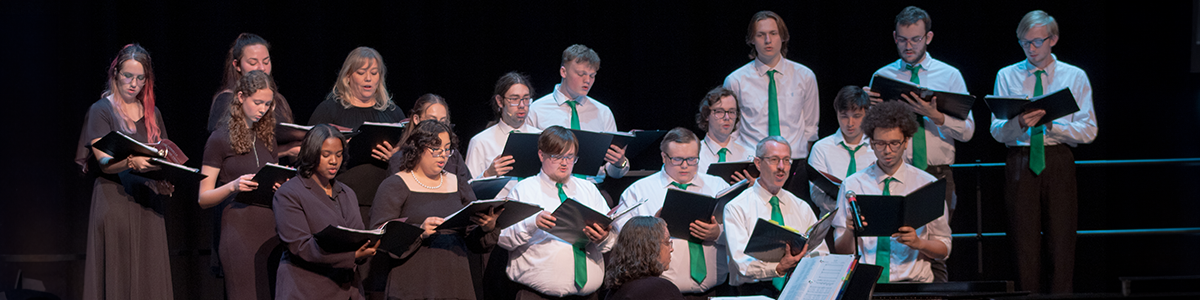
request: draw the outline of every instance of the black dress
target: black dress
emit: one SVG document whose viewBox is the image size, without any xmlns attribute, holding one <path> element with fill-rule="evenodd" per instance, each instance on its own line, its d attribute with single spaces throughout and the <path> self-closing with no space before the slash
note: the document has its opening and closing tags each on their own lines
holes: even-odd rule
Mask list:
<svg viewBox="0 0 1200 300">
<path fill-rule="evenodd" d="M 371 108 L 365 108 L 355 107 L 345 108 L 332 98 L 326 98 L 314 111 L 309 120 L 310 125 L 331 123 L 356 130 L 363 122 L 396 123 L 402 121 L 405 117 L 405 113 L 394 105 L 382 111 Z M 337 180 L 344 183 L 357 193 L 361 216 L 366 218 L 379 185 L 391 173 L 387 172 L 387 163 L 373 159 L 376 163 L 362 164 L 341 170 L 337 176 Z"/>
<path fill-rule="evenodd" d="M 229 115 L 228 109 L 231 101 L 233 101 L 235 93 L 227 90 L 220 93 L 215 96 L 211 105 L 207 126 L 208 132 L 212 132 L 228 123 Z M 290 106 L 285 97 L 279 93 L 275 93 L 273 100 L 275 104 L 275 119 L 277 123 L 294 123 L 294 117 Z"/>
<path fill-rule="evenodd" d="M 644 277 L 627 282 L 615 289 L 609 291 L 606 300 L 631 300 L 646 299 L 661 300 L 684 299 L 681 293 L 673 283 L 666 279 L 659 277 Z"/>
<path fill-rule="evenodd" d="M 477 225 L 466 229 L 441 232 L 423 240 L 418 248 L 406 257 L 397 260 L 385 253 L 373 257 L 370 282 L 375 282 L 372 290 L 384 289 L 388 299 L 476 299 L 469 257 L 487 251 L 497 243 L 501 227 L 485 233 Z M 444 175 L 446 179 L 457 180 L 458 191 L 452 193 L 412 192 L 401 176 L 411 176 L 407 171 L 392 175 L 384 180 L 371 211 L 371 224 L 376 227 L 391 219 L 406 217 L 408 223 L 419 225 L 429 216 L 446 217 L 460 209 L 466 204 L 476 199 L 466 179 L 449 174 Z M 379 286 L 377 278 L 387 273 L 385 288 Z"/>
<path fill-rule="evenodd" d="M 86 116 L 77 149 L 76 162 L 87 169 L 91 175 L 97 176 L 93 184 L 84 273 L 83 299 L 173 299 L 171 271 L 162 205 L 167 197 L 154 194 L 144 183 L 149 181 L 128 170 L 117 174 L 102 174 L 91 149 L 91 141 L 120 128 L 121 117 L 115 113 L 109 100 L 102 98 L 91 106 Z M 136 133 L 123 132 L 140 142 L 147 142 L 147 126 L 144 119 L 136 121 Z M 161 115 L 155 108 L 157 122 L 161 138 L 166 139 L 167 135 Z"/>
<path fill-rule="evenodd" d="M 218 253 L 225 276 L 226 293 L 229 299 L 271 299 L 271 289 L 270 274 L 274 273 L 273 267 L 278 263 L 278 256 L 273 263 L 270 258 L 272 254 L 281 243 L 275 230 L 274 214 L 270 208 L 234 202 L 231 194 L 217 208 L 221 211 L 219 234 L 219 247 Z M 276 162 L 276 157 L 263 141 L 256 139 L 252 151 L 244 154 L 236 154 L 231 145 L 230 134 L 225 125 L 211 134 L 205 146 L 203 165 L 220 169 L 217 178 L 216 186 L 221 186 L 246 174 L 255 174 L 264 164 Z M 273 188 L 265 185 L 258 188 Z"/>
</svg>

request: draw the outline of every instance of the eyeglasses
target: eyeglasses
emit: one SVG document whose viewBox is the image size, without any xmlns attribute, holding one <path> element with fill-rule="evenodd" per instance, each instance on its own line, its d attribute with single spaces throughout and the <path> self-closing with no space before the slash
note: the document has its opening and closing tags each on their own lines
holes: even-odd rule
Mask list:
<svg viewBox="0 0 1200 300">
<path fill-rule="evenodd" d="M 527 96 L 527 97 L 520 98 L 516 97 L 504 98 L 506 102 L 507 105 L 511 107 L 517 107 L 523 104 L 527 106 L 530 105 L 531 101 L 532 98 Z"/>
<path fill-rule="evenodd" d="M 714 117 L 723 118 L 732 118 L 737 116 L 738 111 L 735 109 L 731 110 L 712 110 L 710 114 Z"/>
<path fill-rule="evenodd" d="M 427 149 L 429 149 L 433 157 L 448 157 L 454 154 L 454 148 L 435 148 L 431 147 Z"/>
<path fill-rule="evenodd" d="M 906 142 L 903 140 L 896 141 L 871 141 L 871 145 L 875 150 L 894 149 L 899 149 L 900 145 L 904 144 Z"/>
<path fill-rule="evenodd" d="M 574 163 L 578 160 L 578 157 L 574 155 L 551 155 L 549 159 L 553 162 L 558 163 L 568 162 L 573 164 Z"/>
<path fill-rule="evenodd" d="M 670 237 L 666 237 L 668 238 L 663 239 L 662 243 L 661 241 L 662 246 L 670 248 L 671 247 L 673 247 L 672 241 L 671 241 Z"/>
<path fill-rule="evenodd" d="M 121 80 L 126 83 L 130 83 L 136 77 L 137 82 L 142 83 L 144 83 L 147 77 L 143 74 L 137 75 L 135 76 L 134 74 L 126 72 L 122 72 L 121 74 L 120 72 Z"/>
<path fill-rule="evenodd" d="M 910 42 L 916 44 L 922 43 L 924 41 L 925 35 L 918 36 L 910 38 L 909 38 L 904 37 L 896 35 L 898 36 L 894 36 L 895 42 L 898 44 L 906 44 Z"/>
<path fill-rule="evenodd" d="M 672 165 L 677 166 L 681 166 L 685 162 L 692 166 L 697 165 L 699 157 L 671 157 L 669 154 L 663 153 L 670 161 Z"/>
<path fill-rule="evenodd" d="M 1020 39 L 1018 41 L 1019 45 L 1023 48 L 1028 48 L 1029 44 L 1033 44 L 1035 48 L 1039 48 L 1043 45 L 1045 41 L 1053 37 L 1053 35 L 1047 36 L 1049 37 L 1030 40 L 1026 40 Z"/>
<path fill-rule="evenodd" d="M 782 162 L 787 165 L 791 164 L 793 160 L 789 157 L 784 158 L 778 157 L 758 157 L 761 159 L 765 161 L 770 165 L 777 165 Z"/>
</svg>

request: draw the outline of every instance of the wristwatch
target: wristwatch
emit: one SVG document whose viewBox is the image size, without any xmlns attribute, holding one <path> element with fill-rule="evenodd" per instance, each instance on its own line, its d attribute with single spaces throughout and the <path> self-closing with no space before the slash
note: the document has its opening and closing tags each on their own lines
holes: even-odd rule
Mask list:
<svg viewBox="0 0 1200 300">
<path fill-rule="evenodd" d="M 629 159 L 627 158 L 623 160 L 621 164 L 618 165 L 618 169 L 619 168 L 623 169 L 628 167 L 629 165 Z"/>
</svg>

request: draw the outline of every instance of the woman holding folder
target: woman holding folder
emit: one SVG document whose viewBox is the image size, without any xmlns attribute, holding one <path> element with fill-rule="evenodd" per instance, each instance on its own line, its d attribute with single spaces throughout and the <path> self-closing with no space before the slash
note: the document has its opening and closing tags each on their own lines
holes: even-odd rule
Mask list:
<svg viewBox="0 0 1200 300">
<path fill-rule="evenodd" d="M 374 254 L 379 243 L 365 243 L 354 252 L 329 253 L 319 247 L 314 235 L 330 225 L 355 229 L 364 229 L 353 190 L 335 179 L 342 162 L 342 156 L 346 138 L 330 125 L 316 125 L 305 135 L 298 158 L 298 175 L 280 186 L 273 199 L 273 208 L 276 230 L 282 243 L 286 244 L 286 250 L 278 268 L 276 283 L 276 299 L 362 299 L 356 268 Z"/>
<path fill-rule="evenodd" d="M 444 167 L 457 146 L 457 138 L 446 123 L 435 120 L 425 120 L 416 125 L 402 145 L 399 171 L 383 181 L 371 210 L 370 225 L 377 227 L 392 219 L 403 218 L 425 230 L 420 243 L 407 253 L 390 253 L 386 255 L 377 255 L 371 265 L 371 277 L 367 284 L 369 289 L 385 291 L 388 299 L 476 299 L 471 275 L 473 271 L 468 260 L 468 255 L 486 252 L 494 246 L 499 236 L 494 224 L 499 211 L 478 214 L 471 219 L 476 224 L 466 228 L 435 229 L 444 221 L 442 217 L 451 215 L 476 199 L 466 179 L 446 171 Z M 386 272 L 386 283 L 381 282 Z"/>
<path fill-rule="evenodd" d="M 159 169 L 149 158 L 141 156 L 114 157 L 91 145 L 112 131 L 118 131 L 142 143 L 157 144 L 166 141 L 167 135 L 161 116 L 155 106 L 154 75 L 149 53 L 138 44 L 129 44 L 120 50 L 108 69 L 108 83 L 102 97 L 90 107 L 84 121 L 75 160 L 87 174 L 97 176 L 93 186 L 86 252 L 83 299 L 173 299 L 170 262 L 160 193 L 169 194 L 171 188 L 156 181 L 150 181 L 137 174 Z"/>
<path fill-rule="evenodd" d="M 236 96 L 224 110 L 230 114 L 222 119 L 226 121 L 210 135 L 205 146 L 201 173 L 209 177 L 201 180 L 198 201 L 201 208 L 221 207 L 218 254 L 225 277 L 227 299 L 271 299 L 270 269 L 272 265 L 268 258 L 280 243 L 275 231 L 275 223 L 272 209 L 231 201 L 238 192 L 249 192 L 258 188 L 276 188 L 272 186 L 260 187 L 253 179 L 255 173 L 266 164 L 276 162 L 274 129 L 275 125 L 275 92 L 271 77 L 262 71 L 254 70 L 241 77 L 232 91 Z"/>
</svg>

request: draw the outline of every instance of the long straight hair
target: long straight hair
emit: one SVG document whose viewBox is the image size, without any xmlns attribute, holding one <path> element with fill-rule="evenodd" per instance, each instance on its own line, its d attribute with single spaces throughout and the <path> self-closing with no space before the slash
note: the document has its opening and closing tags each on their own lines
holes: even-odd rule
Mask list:
<svg viewBox="0 0 1200 300">
<path fill-rule="evenodd" d="M 379 68 L 379 79 L 376 93 L 373 96 L 375 103 L 372 108 L 381 111 L 395 109 L 395 106 L 387 89 L 386 81 L 387 69 L 379 52 L 372 48 L 368 47 L 358 47 L 349 53 L 344 62 L 334 87 L 328 96 L 332 98 L 344 108 L 348 108 L 352 107 L 350 100 L 354 98 L 350 75 L 360 68 L 366 65 L 373 59 Z"/>
<path fill-rule="evenodd" d="M 143 107 L 143 116 L 147 129 L 147 143 L 158 143 L 161 139 L 161 134 L 157 122 L 157 117 L 155 111 L 155 96 L 154 92 L 155 80 L 151 59 L 148 51 L 135 42 L 124 46 L 113 60 L 108 70 L 108 83 L 101 97 L 113 96 L 113 112 L 121 117 L 120 130 L 129 133 L 136 133 L 137 129 L 135 122 L 131 122 L 119 108 L 114 92 L 118 84 L 120 67 L 125 61 L 132 60 L 139 62 L 144 68 L 145 83 L 142 89 L 135 98 L 139 100 Z"/>
</svg>

